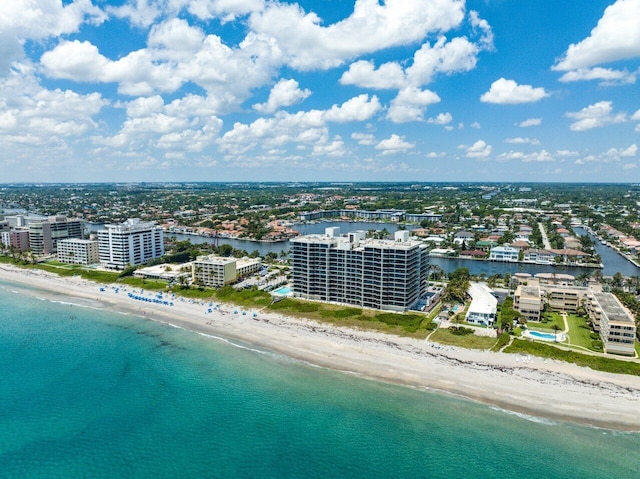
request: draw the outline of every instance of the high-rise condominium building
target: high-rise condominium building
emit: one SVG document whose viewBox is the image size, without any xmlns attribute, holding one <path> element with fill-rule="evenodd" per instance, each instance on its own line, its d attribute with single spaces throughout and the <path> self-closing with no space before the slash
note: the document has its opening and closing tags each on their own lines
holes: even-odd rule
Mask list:
<svg viewBox="0 0 640 479">
<path fill-rule="evenodd" d="M 338 228 L 327 228 L 324 235 L 308 235 L 291 240 L 294 294 L 302 298 L 358 305 L 364 307 L 400 311 L 411 309 L 427 290 L 428 260 L 426 247 L 423 243 L 410 240 L 408 231 L 397 231 L 393 240 L 367 239 L 365 231 L 357 231 L 340 237 Z"/>
<path fill-rule="evenodd" d="M 105 225 L 105 229 L 98 231 L 99 253 L 100 262 L 107 268 L 121 270 L 129 266 L 136 266 L 144 264 L 153 259 L 158 258 L 164 255 L 163 230 L 152 222 L 143 222 L 136 218 L 128 220 L 120 224 L 111 224 Z"/>
<path fill-rule="evenodd" d="M 32 252 L 36 255 L 43 255 L 52 254 L 57 252 L 57 243 L 61 240 L 72 238 L 83 238 L 83 229 L 80 219 L 69 219 L 64 216 L 54 216 L 42 221 L 34 222 L 29 224 L 29 241 Z"/>
</svg>

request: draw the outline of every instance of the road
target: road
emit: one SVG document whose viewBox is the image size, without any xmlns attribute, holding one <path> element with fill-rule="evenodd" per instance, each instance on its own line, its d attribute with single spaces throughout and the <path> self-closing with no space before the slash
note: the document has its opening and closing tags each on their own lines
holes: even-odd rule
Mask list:
<svg viewBox="0 0 640 479">
<path fill-rule="evenodd" d="M 551 246 L 549 241 L 547 235 L 544 225 L 542 223 L 538 223 L 538 226 L 540 230 L 542 238 L 544 249 L 550 250 Z"/>
</svg>

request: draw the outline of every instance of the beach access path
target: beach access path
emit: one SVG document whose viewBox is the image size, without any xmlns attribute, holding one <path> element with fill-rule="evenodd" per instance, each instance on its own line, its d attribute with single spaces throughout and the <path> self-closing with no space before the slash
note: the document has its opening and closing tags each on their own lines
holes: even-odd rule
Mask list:
<svg viewBox="0 0 640 479">
<path fill-rule="evenodd" d="M 534 357 L 451 347 L 427 341 L 375 332 L 345 328 L 258 310 L 245 309 L 229 304 L 210 304 L 206 301 L 172 298 L 173 306 L 131 298 L 128 293 L 153 297 L 156 293 L 121 285 L 101 285 L 78 277 L 64 278 L 39 270 L 27 270 L 8 265 L 0 265 L 0 280 L 10 283 L 19 292 L 58 301 L 62 300 L 93 308 L 106 309 L 161 322 L 211 336 L 248 343 L 255 347 L 276 352 L 315 365 L 387 382 L 450 393 L 519 413 L 587 424 L 611 429 L 640 431 L 640 377 L 605 373 L 563 362 Z"/>
</svg>

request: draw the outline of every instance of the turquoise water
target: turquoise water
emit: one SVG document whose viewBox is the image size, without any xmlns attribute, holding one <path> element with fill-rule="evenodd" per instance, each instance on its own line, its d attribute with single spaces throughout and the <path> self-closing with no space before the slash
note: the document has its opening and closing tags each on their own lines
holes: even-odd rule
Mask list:
<svg viewBox="0 0 640 479">
<path fill-rule="evenodd" d="M 284 295 L 291 293 L 291 289 L 288 287 L 281 287 L 281 288 L 274 290 L 273 293 Z"/>
<path fill-rule="evenodd" d="M 574 425 L 528 419 L 453 397 L 373 382 L 301 364 L 275 354 L 259 351 L 136 318 L 20 296 L 0 287 L 0 477 L 23 478 L 123 477 L 138 478 L 186 477 L 237 478 L 403 478 L 636 478 L 640 476 L 640 434 L 619 433 Z"/>
<path fill-rule="evenodd" d="M 536 338 L 546 340 L 552 341 L 556 340 L 556 335 L 551 333 L 545 333 L 532 330 L 528 330 L 528 334 Z"/>
</svg>

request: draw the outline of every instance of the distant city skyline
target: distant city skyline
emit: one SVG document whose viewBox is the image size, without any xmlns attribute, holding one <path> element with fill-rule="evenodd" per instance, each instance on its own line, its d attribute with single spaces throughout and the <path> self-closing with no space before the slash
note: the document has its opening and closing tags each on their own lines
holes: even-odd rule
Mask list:
<svg viewBox="0 0 640 479">
<path fill-rule="evenodd" d="M 255 181 L 552 182 L 639 182 L 640 136 L 640 0 L 522 2 L 515 0 L 343 0 L 280 2 L 265 0 L 15 0 L 3 5 L 0 32 L 0 182 Z"/>
</svg>

